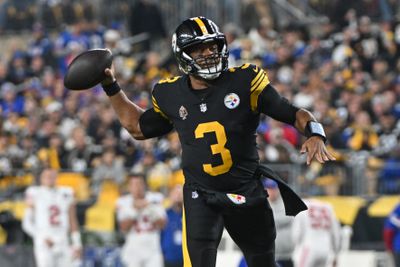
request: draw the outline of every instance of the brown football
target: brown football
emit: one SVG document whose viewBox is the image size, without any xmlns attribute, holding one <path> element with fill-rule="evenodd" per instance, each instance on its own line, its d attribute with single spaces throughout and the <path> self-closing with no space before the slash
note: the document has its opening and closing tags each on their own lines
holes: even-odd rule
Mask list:
<svg viewBox="0 0 400 267">
<path fill-rule="evenodd" d="M 83 90 L 91 88 L 95 86 L 103 80 L 106 76 L 104 72 L 105 68 L 110 68 L 112 63 L 113 57 L 111 51 L 108 49 L 93 49 L 84 52 L 75 57 L 68 67 L 66 75 L 64 77 L 64 83 L 65 87 L 71 90 Z"/>
</svg>

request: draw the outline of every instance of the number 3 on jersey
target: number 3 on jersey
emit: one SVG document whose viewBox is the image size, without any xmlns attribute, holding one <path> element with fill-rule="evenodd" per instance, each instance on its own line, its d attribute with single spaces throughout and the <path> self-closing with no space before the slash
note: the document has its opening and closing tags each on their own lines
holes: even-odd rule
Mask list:
<svg viewBox="0 0 400 267">
<path fill-rule="evenodd" d="M 210 146 L 213 155 L 220 154 L 222 159 L 222 164 L 213 167 L 211 164 L 203 164 L 203 170 L 210 175 L 215 176 L 228 172 L 232 166 L 232 158 L 230 152 L 225 146 L 227 139 L 224 127 L 220 123 L 216 121 L 204 123 L 199 124 L 195 130 L 195 135 L 196 139 L 203 138 L 205 133 L 215 133 L 217 141 L 217 143 Z"/>
</svg>

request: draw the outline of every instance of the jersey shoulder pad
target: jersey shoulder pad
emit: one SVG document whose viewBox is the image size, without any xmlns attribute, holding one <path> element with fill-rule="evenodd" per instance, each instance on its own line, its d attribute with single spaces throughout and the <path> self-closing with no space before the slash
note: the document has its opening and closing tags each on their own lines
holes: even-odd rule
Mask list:
<svg viewBox="0 0 400 267">
<path fill-rule="evenodd" d="M 153 88 L 151 98 L 152 96 L 152 102 L 154 110 L 162 115 L 163 117 L 168 119 L 167 115 L 162 111 L 162 108 L 160 108 L 159 102 L 163 102 L 162 99 L 167 98 L 172 89 L 177 87 L 179 82 L 182 80 L 182 76 L 176 76 L 176 77 L 164 79 L 160 80 L 157 84 L 155 84 Z"/>
<path fill-rule="evenodd" d="M 238 73 L 252 77 L 251 76 L 255 77 L 259 72 L 263 72 L 264 70 L 256 65 L 254 64 L 248 63 L 246 63 L 242 65 L 237 67 L 229 68 L 227 72 Z"/>
<path fill-rule="evenodd" d="M 159 82 L 154 85 L 153 89 L 153 93 L 159 91 L 159 89 L 161 93 L 163 91 L 166 89 L 176 87 L 177 83 L 181 80 L 182 76 L 174 76 L 176 77 L 172 77 L 164 79 L 159 80 Z"/>
<path fill-rule="evenodd" d="M 243 81 L 247 81 L 250 85 L 251 91 L 261 88 L 265 88 L 265 86 L 269 84 L 269 79 L 265 70 L 261 68 L 256 65 L 250 63 L 246 63 L 241 66 L 228 69 L 229 72 L 235 73 L 235 75 L 239 75 Z"/>
<path fill-rule="evenodd" d="M 171 77 L 159 80 L 160 81 L 156 84 L 163 84 L 165 85 L 172 84 L 178 81 L 182 76 L 174 76 L 176 77 Z"/>
</svg>

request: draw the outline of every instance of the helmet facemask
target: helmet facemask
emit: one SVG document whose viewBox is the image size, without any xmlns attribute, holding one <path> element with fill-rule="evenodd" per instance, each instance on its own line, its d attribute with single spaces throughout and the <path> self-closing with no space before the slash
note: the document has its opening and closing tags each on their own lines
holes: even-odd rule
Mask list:
<svg viewBox="0 0 400 267">
<path fill-rule="evenodd" d="M 226 69 L 227 65 L 227 60 L 228 54 L 226 50 L 226 45 L 221 42 L 219 44 L 212 39 L 198 44 L 193 45 L 184 49 L 182 53 L 182 57 L 189 63 L 188 65 L 187 74 L 191 74 L 200 77 L 204 79 L 211 80 L 216 78 Z M 195 48 L 202 44 L 206 44 L 209 43 L 215 43 L 215 49 L 211 48 L 212 52 L 213 53 L 205 56 L 201 55 L 193 57 L 190 55 L 192 51 L 197 49 Z"/>
</svg>

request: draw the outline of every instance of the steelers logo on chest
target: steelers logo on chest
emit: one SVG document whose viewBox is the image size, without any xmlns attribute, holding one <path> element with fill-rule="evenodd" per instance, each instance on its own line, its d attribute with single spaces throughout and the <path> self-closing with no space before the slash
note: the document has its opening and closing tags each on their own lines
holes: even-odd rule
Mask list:
<svg viewBox="0 0 400 267">
<path fill-rule="evenodd" d="M 229 109 L 233 109 L 237 107 L 238 107 L 239 103 L 240 103 L 240 99 L 238 95 L 234 93 L 230 93 L 225 96 L 224 101 L 225 106 Z"/>
</svg>

